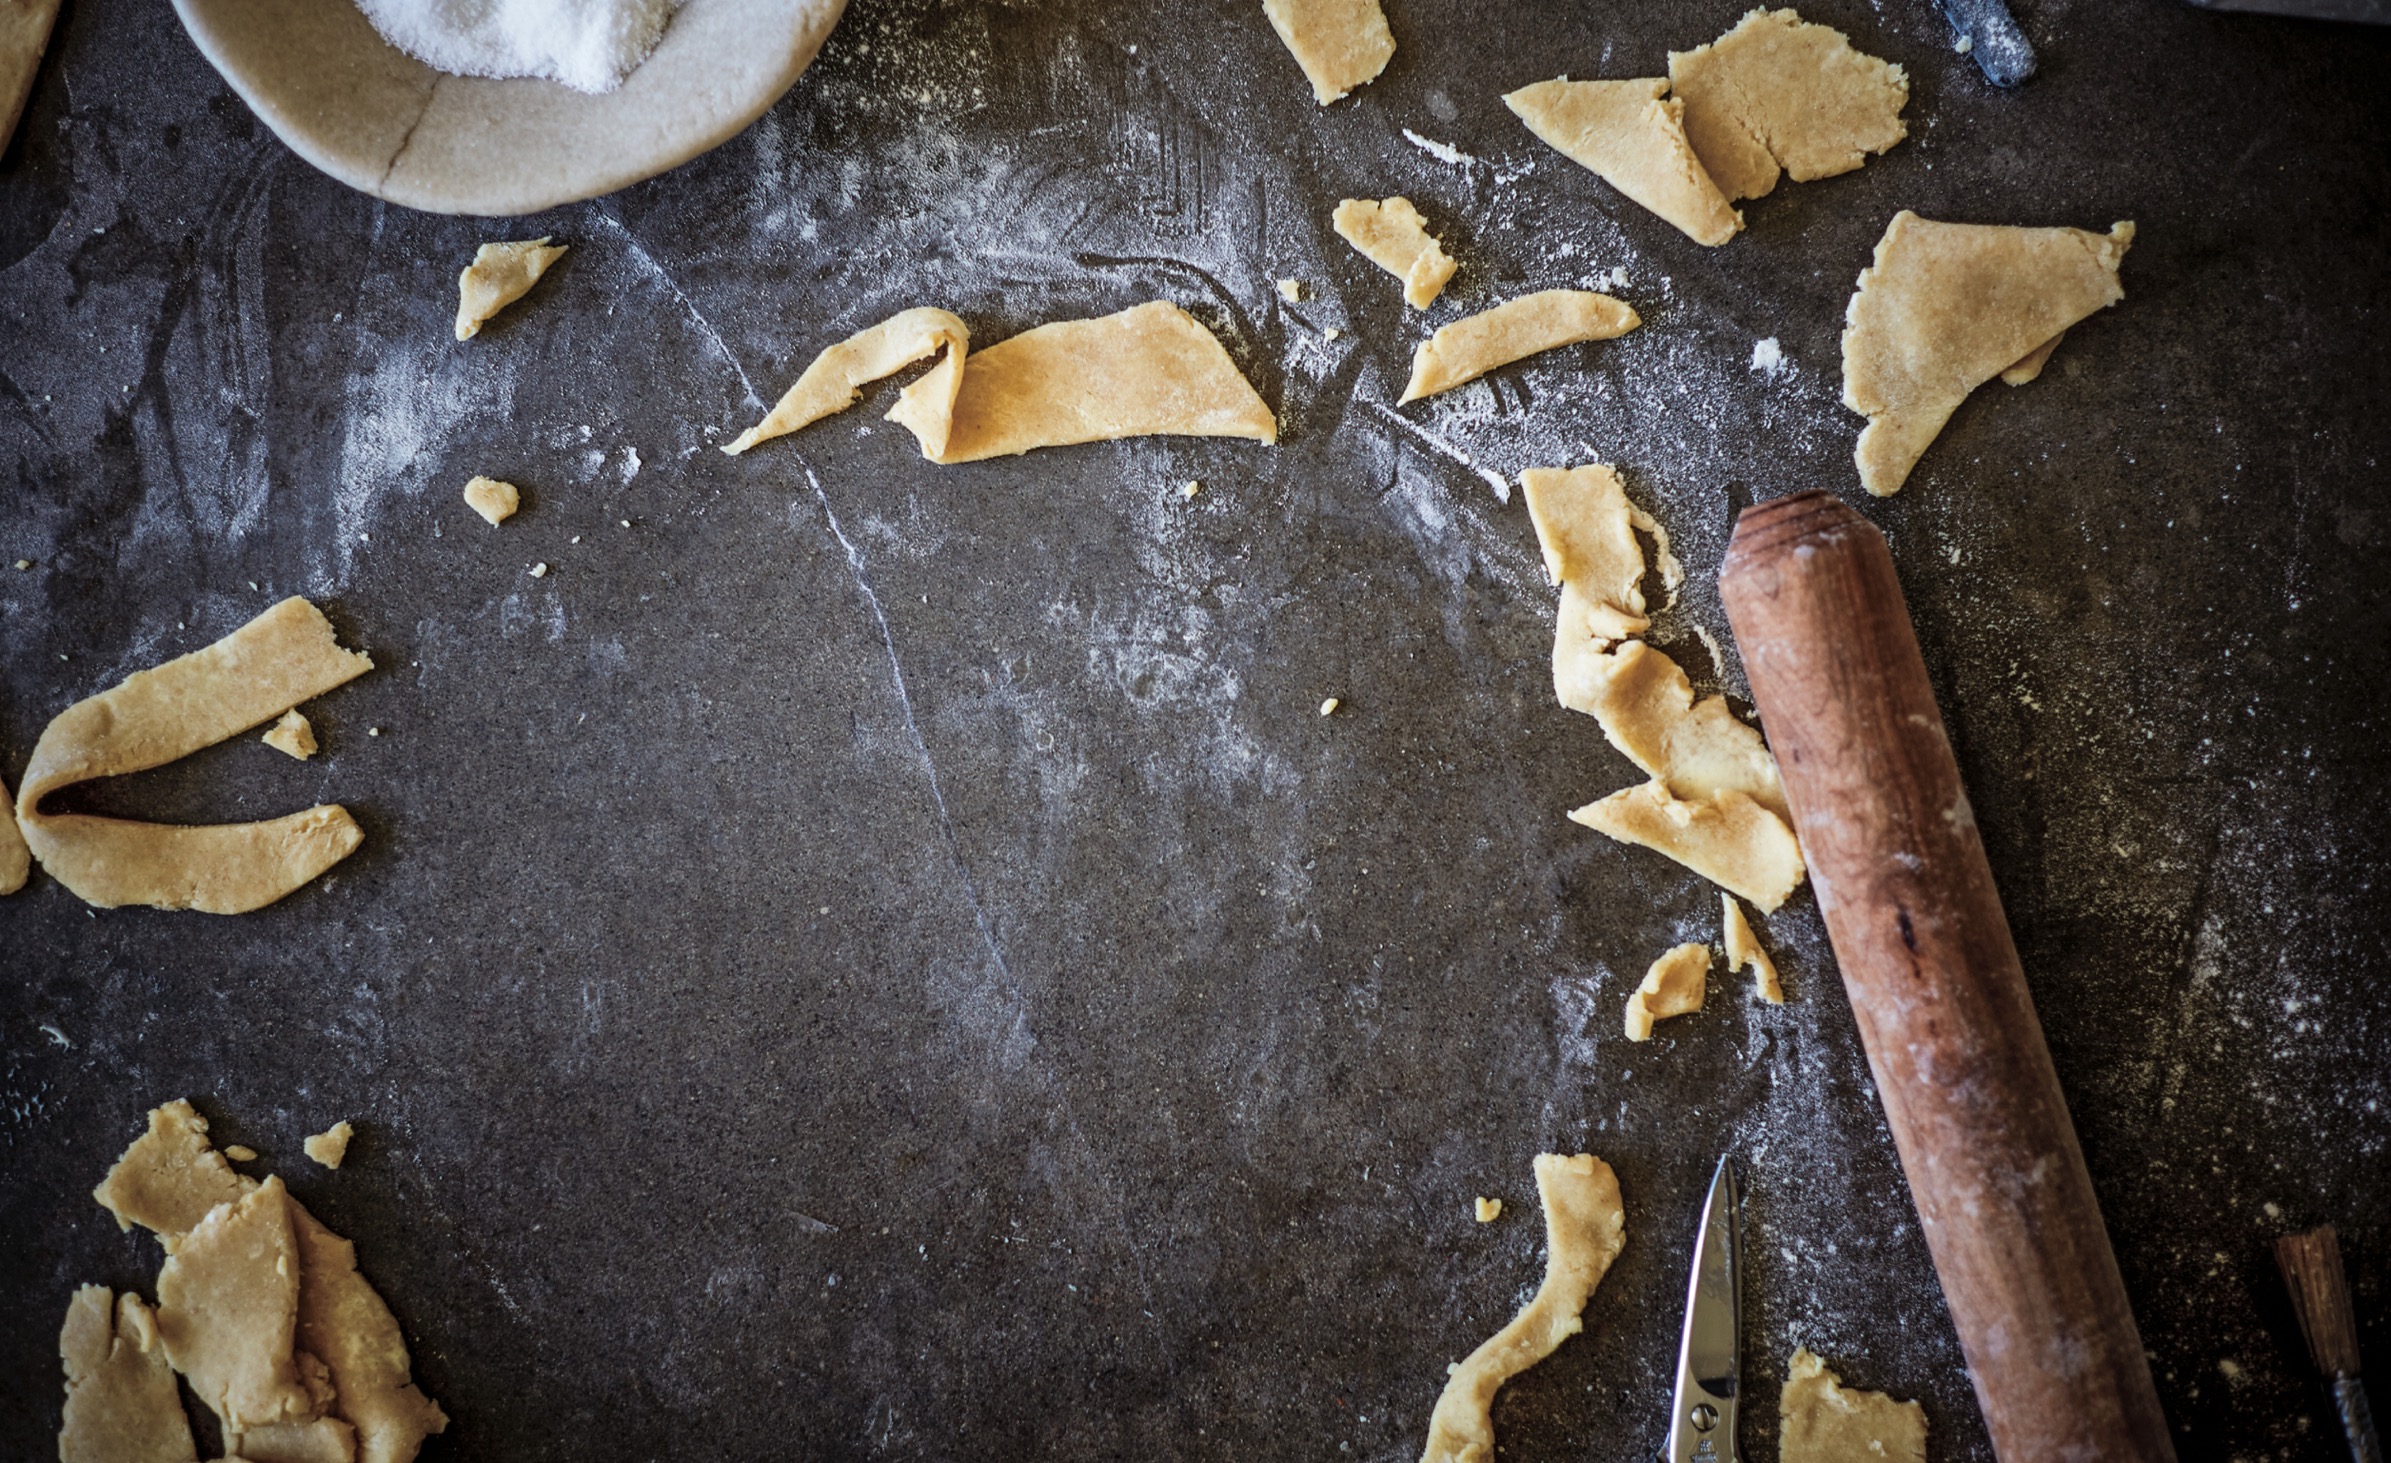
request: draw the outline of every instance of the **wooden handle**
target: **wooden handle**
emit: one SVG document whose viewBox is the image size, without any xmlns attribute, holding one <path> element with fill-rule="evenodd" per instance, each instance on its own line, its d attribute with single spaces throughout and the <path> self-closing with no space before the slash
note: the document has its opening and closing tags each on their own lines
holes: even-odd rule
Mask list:
<svg viewBox="0 0 2391 1463">
<path fill-rule="evenodd" d="M 1814 491 L 1761 503 L 1740 515 L 1721 573 L 1721 592 L 1783 783 L 1857 1023 L 1997 1455 L 2006 1463 L 2072 1460 L 2172 1460 L 2175 1455 L 2130 1308 L 1883 536 L 1837 497 Z"/>
</svg>

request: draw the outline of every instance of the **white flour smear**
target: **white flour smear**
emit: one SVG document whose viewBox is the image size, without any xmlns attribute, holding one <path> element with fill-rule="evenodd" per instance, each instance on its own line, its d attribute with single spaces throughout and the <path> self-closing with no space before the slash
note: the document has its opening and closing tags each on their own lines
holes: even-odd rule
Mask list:
<svg viewBox="0 0 2391 1463">
<path fill-rule="evenodd" d="M 459 75 L 495 78 L 544 77 L 585 93 L 613 92 L 655 47 L 679 0 L 356 0 L 361 10 L 386 41 L 438 70 Z"/>
</svg>

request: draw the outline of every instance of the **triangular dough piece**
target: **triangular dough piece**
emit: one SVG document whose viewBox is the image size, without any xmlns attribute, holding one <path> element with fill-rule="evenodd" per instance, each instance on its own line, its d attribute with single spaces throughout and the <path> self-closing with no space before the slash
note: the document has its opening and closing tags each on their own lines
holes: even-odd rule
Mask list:
<svg viewBox="0 0 2391 1463">
<path fill-rule="evenodd" d="M 1565 705 L 1596 717 L 1612 745 L 1679 797 L 1699 803 L 1733 791 L 1749 798 L 1790 825 L 1790 815 L 1776 765 L 1758 730 L 1737 718 L 1720 695 L 1696 701 L 1689 679 L 1671 658 L 1641 641 L 1629 641 L 1601 660 L 1601 673 L 1583 702 L 1564 700 Z"/>
<path fill-rule="evenodd" d="M 1211 332 L 1175 304 L 1158 300 L 1106 317 L 1044 324 L 968 356 L 959 388 L 945 403 L 920 380 L 908 387 L 888 416 L 914 432 L 927 448 L 944 427 L 944 449 L 932 459 L 943 464 L 969 462 L 1047 447 L 1159 434 L 1238 437 L 1275 444 L 1277 427 L 1271 413 Z"/>
<path fill-rule="evenodd" d="M 1458 265 L 1426 231 L 1426 221 L 1408 199 L 1397 196 L 1380 201 L 1345 198 L 1331 216 L 1335 231 L 1366 257 L 1405 283 L 1405 302 L 1423 310 L 1432 303 L 1455 272 Z"/>
<path fill-rule="evenodd" d="M 1757 992 L 1770 1004 L 1783 1004 L 1784 994 L 1774 962 L 1761 945 L 1740 905 L 1732 894 L 1722 893 L 1723 942 L 1728 968 L 1731 972 L 1749 965 L 1754 972 Z"/>
<path fill-rule="evenodd" d="M 1743 227 L 1742 218 L 1712 179 L 1686 137 L 1682 101 L 1667 96 L 1669 82 L 1661 78 L 1576 82 L 1565 78 L 1536 83 L 1507 95 L 1503 100 L 1539 138 L 1603 178 L 1622 193 L 1706 246 L 1722 245 Z"/>
<path fill-rule="evenodd" d="M 1685 943 L 1672 948 L 1653 962 L 1639 986 L 1627 1003 L 1623 1032 L 1632 1042 L 1650 1040 L 1656 1020 L 1698 1012 L 1704 1003 L 1712 950 L 1702 943 Z"/>
<path fill-rule="evenodd" d="M 1340 99 L 1380 75 L 1396 48 L 1379 0 L 1263 0 L 1264 13 L 1284 44 L 1299 63 L 1321 107 Z"/>
<path fill-rule="evenodd" d="M 489 319 L 529 291 L 567 248 L 551 245 L 545 235 L 537 240 L 481 244 L 472 263 L 459 275 L 460 303 L 453 333 L 459 341 L 472 338 Z"/>
<path fill-rule="evenodd" d="M 946 358 L 913 386 L 923 402 L 922 425 L 913 427 L 926 458 L 936 461 L 946 448 L 946 431 L 968 353 L 969 331 L 962 319 L 940 308 L 911 308 L 823 350 L 762 420 L 720 450 L 735 457 L 762 441 L 787 434 L 853 405 L 864 387 L 944 349 Z"/>
<path fill-rule="evenodd" d="M 1847 1463 L 1858 1458 L 1873 1463 L 1926 1463 L 1926 1417 L 1916 1402 L 1897 1402 L 1883 1393 L 1844 1388 L 1818 1357 L 1802 1347 L 1794 1354 L 1780 1398 L 1780 1463 Z"/>
<path fill-rule="evenodd" d="M 1843 347 L 1845 405 L 1871 419 L 1854 450 L 1862 484 L 1879 497 L 1896 492 L 1957 407 L 1976 387 L 2007 370 L 2039 371 L 2045 348 L 2073 324 L 2123 298 L 2118 268 L 2136 233 L 2132 222 L 2118 222 L 2106 236 L 2076 229 L 1938 223 L 1904 210 L 1894 216 L 1849 304 Z"/>
<path fill-rule="evenodd" d="M 320 1403 L 303 1381 L 293 1352 L 300 1272 L 285 1194 L 279 1178 L 270 1178 L 239 1200 L 218 1207 L 185 1235 L 158 1278 L 158 1329 L 169 1360 L 231 1431 L 281 1422 L 304 1422 L 320 1414 Z"/>
<path fill-rule="evenodd" d="M 9 793 L 4 780 L 0 780 L 0 814 L 0 896 L 14 893 L 23 886 L 29 874 L 31 856 L 15 818 L 13 795 Z"/>
<path fill-rule="evenodd" d="M 1524 497 L 1551 576 L 1562 587 L 1553 654 L 1555 693 L 1565 707 L 1592 698 L 1592 686 L 1608 672 L 1608 653 L 1615 644 L 1648 628 L 1641 582 L 1647 570 L 1637 531 L 1654 536 L 1665 582 L 1673 590 L 1683 571 L 1669 551 L 1665 528 L 1629 500 L 1615 471 L 1598 463 L 1569 469 L 1535 468 L 1521 473 Z"/>
<path fill-rule="evenodd" d="M 1654 849 L 1767 912 L 1775 911 L 1803 880 L 1805 869 L 1797 839 L 1783 818 L 1742 793 L 1730 791 L 1703 802 L 1675 798 L 1665 783 L 1655 780 L 1620 791 L 1568 814 L 1574 821 L 1619 840 Z"/>
<path fill-rule="evenodd" d="M 1730 200 L 1761 197 L 1773 190 L 1781 171 L 1800 183 L 1859 169 L 1869 154 L 1882 154 L 1907 136 L 1900 114 L 1909 96 L 1904 69 L 1853 49 L 1841 31 L 1801 20 L 1796 10 L 1758 8 L 1714 43 L 1669 56 L 1672 93 L 1682 102 L 1685 135 L 1719 190 Z"/>
<path fill-rule="evenodd" d="M 114 1297 L 106 1287 L 85 1285 L 72 1298 L 59 1343 L 66 1393 L 58 1446 L 60 1463 L 196 1463 L 195 1445 L 172 1372 L 159 1339 L 154 1315 L 137 1294 Z"/>
<path fill-rule="evenodd" d="M 1444 326 L 1416 347 L 1411 378 L 1401 401 L 1407 402 L 1455 388 L 1503 365 L 1568 344 L 1613 338 L 1636 329 L 1641 320 L 1630 306 L 1605 294 L 1575 290 L 1547 290 L 1524 296 Z"/>
</svg>

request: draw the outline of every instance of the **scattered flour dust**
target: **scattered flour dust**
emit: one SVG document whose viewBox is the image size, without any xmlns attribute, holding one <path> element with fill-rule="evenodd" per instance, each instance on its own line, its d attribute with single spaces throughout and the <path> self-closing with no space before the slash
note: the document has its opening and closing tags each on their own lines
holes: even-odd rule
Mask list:
<svg viewBox="0 0 2391 1463">
<path fill-rule="evenodd" d="M 356 0 L 361 10 L 386 41 L 439 71 L 461 75 L 500 78 L 535 77 L 553 80 L 584 93 L 613 92 L 655 47 L 680 0 Z"/>
</svg>

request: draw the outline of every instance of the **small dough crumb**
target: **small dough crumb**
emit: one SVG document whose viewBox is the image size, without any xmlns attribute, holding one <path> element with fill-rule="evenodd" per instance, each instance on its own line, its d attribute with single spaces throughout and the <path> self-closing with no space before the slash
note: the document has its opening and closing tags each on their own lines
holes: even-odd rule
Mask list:
<svg viewBox="0 0 2391 1463">
<path fill-rule="evenodd" d="M 196 1450 L 173 1375 L 159 1341 L 154 1313 L 135 1293 L 114 1296 L 105 1286 L 85 1285 L 73 1295 L 59 1343 L 66 1395 L 57 1451 L 62 1463 L 196 1463 Z"/>
<path fill-rule="evenodd" d="M 1641 321 L 1632 308 L 1610 296 L 1588 291 L 1557 289 L 1529 294 L 1444 326 L 1416 348 L 1412 376 L 1401 401 L 1408 402 L 1455 388 L 1503 365 L 1571 343 L 1615 338 L 1637 328 Z"/>
<path fill-rule="evenodd" d="M 537 240 L 481 244 L 472 263 L 460 274 L 460 300 L 454 335 L 460 341 L 474 337 L 488 320 L 528 292 L 552 264 L 566 251 L 566 246 L 551 246 L 547 235 Z"/>
<path fill-rule="evenodd" d="M 1314 92 L 1317 105 L 1326 106 L 1379 76 L 1396 46 L 1378 0 L 1262 0 L 1267 19 L 1301 67 Z"/>
<path fill-rule="evenodd" d="M 517 512 L 520 505 L 520 494 L 517 487 L 507 482 L 477 475 L 469 481 L 462 495 L 468 506 L 492 525 L 497 525 Z"/>
<path fill-rule="evenodd" d="M 1277 289 L 1282 299 L 1289 303 L 1300 303 L 1304 297 L 1304 287 L 1302 281 L 1292 278 L 1277 280 Z M 20 568 L 25 566 L 20 561 Z"/>
<path fill-rule="evenodd" d="M 1711 948 L 1701 943 L 1685 943 L 1672 948 L 1651 965 L 1645 977 L 1628 1002 L 1625 1015 L 1625 1035 L 1637 1043 L 1650 1039 L 1656 1020 L 1698 1012 L 1704 1003 Z"/>
<path fill-rule="evenodd" d="M 1740 905 L 1732 894 L 1722 893 L 1723 941 L 1728 969 L 1732 972 L 1748 965 L 1754 971 L 1757 991 L 1770 1004 L 1783 1004 L 1784 994 L 1774 962 L 1762 947 Z"/>
<path fill-rule="evenodd" d="M 329 1169 L 340 1169 L 353 1134 L 352 1125 L 343 1119 L 324 1132 L 306 1138 L 303 1142 L 303 1150 L 309 1159 Z"/>
<path fill-rule="evenodd" d="M 1197 497 L 1201 491 L 1201 482 L 1191 480 L 1184 484 L 1181 490 L 1181 496 L 1185 499 L 1191 500 Z"/>
<path fill-rule="evenodd" d="M 1345 198 L 1334 211 L 1332 221 L 1336 232 L 1367 258 L 1404 282 L 1406 302 L 1416 308 L 1425 308 L 1433 302 L 1457 269 L 1457 264 L 1426 231 L 1426 221 L 1408 199 L 1398 196 L 1379 201 Z"/>
<path fill-rule="evenodd" d="M 309 719 L 294 708 L 286 712 L 261 738 L 266 745 L 295 759 L 305 761 L 319 749 Z"/>
<path fill-rule="evenodd" d="M 1319 714 L 1324 717 L 1330 716 L 1338 710 L 1341 704 L 1340 698 L 1332 696 L 1325 699 L 1321 704 Z"/>
<path fill-rule="evenodd" d="M 222 1151 L 227 1159 L 238 1162 L 252 1162 L 258 1156 L 256 1150 L 245 1145 L 229 1144 Z"/>
<path fill-rule="evenodd" d="M 1727 243 L 1743 226 L 1743 220 L 1709 174 L 1688 140 L 1682 99 L 1668 97 L 1669 82 L 1659 77 L 1629 80 L 1581 81 L 1558 79 L 1537 83 L 1506 95 L 1504 101 L 1538 138 L 1598 175 L 1631 200 L 1675 226 L 1698 243 L 1713 247 Z"/>
<path fill-rule="evenodd" d="M 1480 1196 L 1475 1199 L 1475 1218 L 1478 1223 L 1489 1223 L 1499 1218 L 1503 1208 L 1503 1202 L 1498 1198 L 1491 1198 Z"/>
<path fill-rule="evenodd" d="M 1780 1400 L 1780 1463 L 1842 1463 L 1859 1458 L 1874 1463 L 1925 1463 L 1927 1422 L 1922 1408 L 1915 1402 L 1898 1402 L 1882 1393 L 1845 1388 L 1817 1356 L 1804 1347 L 1794 1354 Z"/>
<path fill-rule="evenodd" d="M 548 564 L 543 561 L 536 563 L 528 570 L 530 577 L 537 578 L 544 578 L 550 572 Z"/>
<path fill-rule="evenodd" d="M 1900 115 L 1909 97 L 1904 69 L 1853 49 L 1841 31 L 1802 20 L 1795 10 L 1755 8 L 1716 42 L 1669 56 L 1670 86 L 1682 103 L 1686 138 L 1727 200 L 1762 197 L 1774 188 L 1782 172 L 1800 183 L 1857 170 L 1870 154 L 1883 154 L 1907 135 Z"/>
</svg>

